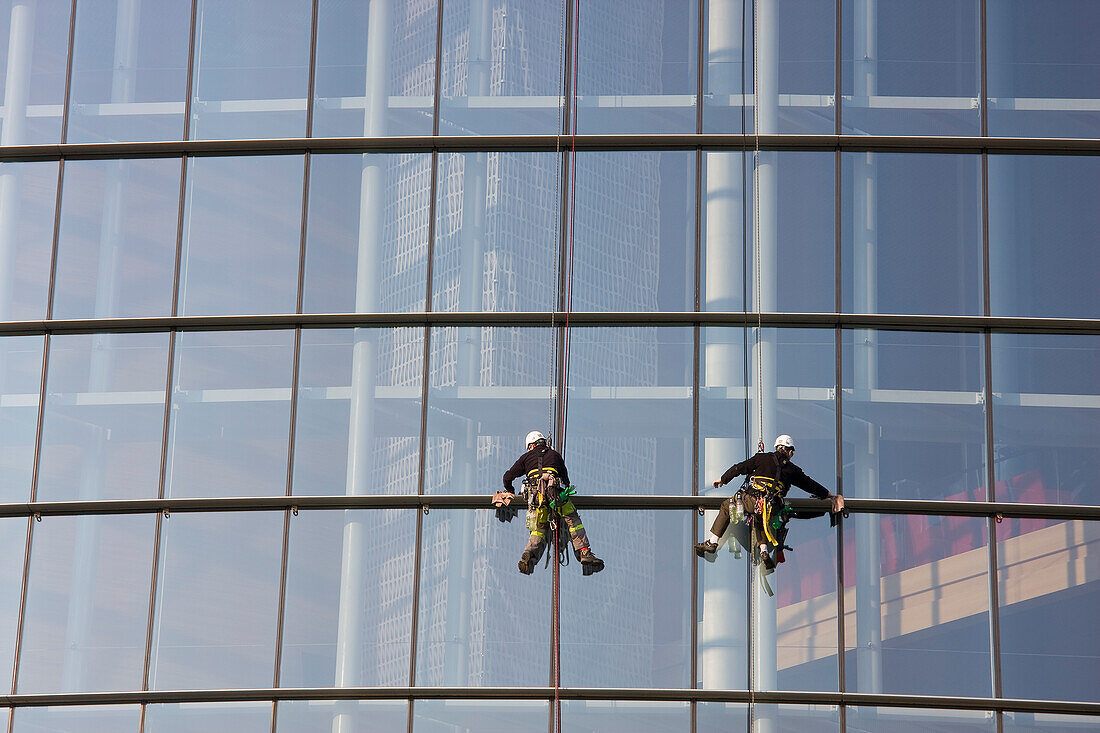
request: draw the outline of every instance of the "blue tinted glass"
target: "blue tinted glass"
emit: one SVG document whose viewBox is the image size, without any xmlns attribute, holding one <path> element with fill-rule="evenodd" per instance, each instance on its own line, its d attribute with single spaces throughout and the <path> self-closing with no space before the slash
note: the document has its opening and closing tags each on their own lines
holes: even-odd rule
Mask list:
<svg viewBox="0 0 1100 733">
<path fill-rule="evenodd" d="M 286 494 L 290 400 L 293 354 L 293 332 L 284 331 L 257 332 L 182 332 L 177 335 L 164 495 L 174 497 L 217 496 L 274 496 Z"/>
<path fill-rule="evenodd" d="M 1100 249 L 1095 244 L 1097 225 L 1096 191 L 1100 189 L 1100 157 L 1015 156 L 989 155 L 989 216 L 991 313 L 995 315 L 1093 318 L 1100 310 L 1100 291 L 1095 286 L 1095 274 L 1100 271 Z"/>
<path fill-rule="evenodd" d="M 440 328 L 432 329 L 425 466 L 425 493 L 474 493 L 481 489 L 500 489 L 502 475 L 526 449 L 522 438 L 534 428 L 548 434 L 555 335 L 549 328 Z"/>
<path fill-rule="evenodd" d="M 1095 608 L 1100 601 L 1100 570 L 1086 559 L 1100 539 L 1100 522 L 1007 519 L 997 526 L 997 547 L 1000 614 L 1000 641 L 1004 696 L 1044 700 L 1068 700 L 1100 702 L 1100 690 L 1094 682 L 1100 678 L 1100 634 L 1094 621 Z"/>
<path fill-rule="evenodd" d="M 168 343 L 168 334 L 129 334 L 59 335 L 51 338 L 39 473 L 36 496 L 39 501 L 156 497 L 159 487 Z"/>
<path fill-rule="evenodd" d="M 256 156 L 240 158 L 202 157 L 189 160 L 180 279 L 179 311 L 186 315 L 246 313 L 295 313 L 301 231 L 303 159 L 297 156 Z"/>
<path fill-rule="evenodd" d="M 908 313 L 958 315 L 980 315 L 983 311 L 980 157 L 973 155 L 949 155 L 845 153 L 843 157 L 842 218 L 842 308 L 849 313 Z"/>
<path fill-rule="evenodd" d="M 65 93 L 68 36 L 72 3 L 68 0 L 6 0 L 0 3 L 0 76 L 3 80 L 4 113 L 0 127 L 0 146 L 55 143 L 61 142 L 61 124 Z"/>
<path fill-rule="evenodd" d="M 994 334 L 992 342 L 992 372 L 996 496 L 997 500 L 1039 503 L 1100 504 L 1100 492 L 1090 477 L 1100 459 L 1100 341 L 1096 335 L 1052 335 Z"/>
<path fill-rule="evenodd" d="M 182 138 L 187 76 L 190 4 L 176 0 L 113 1 L 77 4 L 67 142 L 87 142 L 177 140 Z"/>
<path fill-rule="evenodd" d="M 569 477 L 582 493 L 630 494 L 691 494 L 693 331 L 678 327 L 623 327 L 619 328 L 573 328 L 569 338 L 567 437 L 569 450 L 563 454 L 571 468 Z"/>
<path fill-rule="evenodd" d="M 0 320 L 17 320 L 40 319 L 46 317 L 58 170 L 58 162 L 5 162 L 0 165 Z"/>
<path fill-rule="evenodd" d="M 427 272 L 431 155 L 314 155 L 310 157 L 309 194 L 303 308 L 306 313 L 357 312 L 403 312 L 424 310 Z M 288 296 L 293 294 L 293 282 L 283 284 Z M 291 231 L 285 231 L 289 243 Z"/>
<path fill-rule="evenodd" d="M 147 733 L 190 733 L 200 729 L 206 733 L 270 733 L 272 721 L 272 702 L 231 702 L 220 703 L 151 704 L 147 706 L 143 730 Z"/>
<path fill-rule="evenodd" d="M 752 157 L 746 154 L 725 152 L 705 152 L 701 202 L 703 235 L 701 245 L 702 272 L 699 286 L 702 311 L 743 311 L 752 307 L 746 304 L 746 286 L 746 246 L 751 250 L 753 231 L 750 225 L 750 213 L 754 203 L 751 190 L 752 170 Z"/>
<path fill-rule="evenodd" d="M 562 728 L 566 730 L 589 730 L 604 733 L 688 733 L 691 729 L 689 702 L 576 701 L 568 700 L 561 703 Z"/>
<path fill-rule="evenodd" d="M 5 518 L 0 521 L 0 550 L 8 561 L 0 565 L 0 685 L 7 690 L 11 689 L 15 642 L 18 632 L 19 610 L 23 571 L 23 558 L 25 554 L 27 519 L 23 518 Z"/>
<path fill-rule="evenodd" d="M 431 134 L 435 57 L 437 4 L 421 0 L 396 0 L 383 5 L 339 0 L 321 0 L 318 4 L 313 129 L 313 136 L 346 137 Z"/>
<path fill-rule="evenodd" d="M 884 135 L 980 135 L 979 0 L 927 0 L 917 3 L 906 0 L 844 0 L 842 11 L 844 22 L 842 122 L 844 133 Z"/>
<path fill-rule="evenodd" d="M 534 731 L 546 728 L 549 714 L 549 703 L 537 700 L 485 701 L 481 700 L 418 700 L 413 705 L 412 733 L 446 733 L 463 730 L 491 733 L 507 733 L 520 730 Z"/>
<path fill-rule="evenodd" d="M 20 693 L 123 691 L 141 689 L 144 666 L 155 515 L 125 515 L 121 516 L 45 517 L 34 529 L 17 688 Z"/>
<path fill-rule="evenodd" d="M 217 514 L 177 513 L 162 522 L 155 616 L 149 670 L 149 689 L 269 688 L 273 680 L 278 597 L 284 512 L 230 512 Z M 267 703 L 268 726 L 272 707 Z"/>
<path fill-rule="evenodd" d="M 570 550 L 569 566 L 560 569 L 561 634 L 561 685 L 568 687 L 655 688 L 687 688 L 691 686 L 691 564 L 697 560 L 689 551 L 693 512 L 631 510 L 627 512 L 584 509 L 579 512 L 593 552 L 607 565 L 600 575 L 584 577 Z M 552 566 L 544 570 L 540 567 L 534 577 L 548 582 Z"/>
<path fill-rule="evenodd" d="M 560 209 L 561 157 L 548 153 L 521 153 L 494 152 L 444 155 L 439 158 L 439 178 L 434 250 L 432 311 L 544 311 L 558 309 L 558 262 L 561 244 Z"/>
<path fill-rule="evenodd" d="M 139 159 L 111 161 L 67 161 L 64 178 L 53 311 L 53 318 L 134 317 L 171 314 L 179 197 L 180 160 L 176 159 Z"/>
<path fill-rule="evenodd" d="M 308 330 L 302 331 L 294 447 L 293 493 L 297 495 L 416 493 L 419 479 L 419 445 L 422 391 L 423 329 L 382 329 Z"/>
<path fill-rule="evenodd" d="M 1005 712 L 1003 716 L 1005 733 L 1020 733 L 1038 731 L 1042 733 L 1084 733 L 1094 731 L 1098 722 L 1094 716 L 1045 713 Z"/>
<path fill-rule="evenodd" d="M 565 7 L 569 0 L 511 0 L 492 2 L 484 0 L 447 0 L 443 4 L 443 46 L 444 50 L 440 110 L 440 133 L 450 135 L 477 134 L 554 134 L 562 128 L 562 83 L 565 51 L 563 46 Z M 434 13 L 435 4 L 425 3 Z"/>
<path fill-rule="evenodd" d="M 751 115 L 751 108 L 743 97 L 750 88 L 745 79 L 751 79 L 752 60 L 750 43 L 745 43 L 746 29 L 752 27 L 751 2 L 747 4 L 741 0 L 704 0 L 704 35 L 703 133 L 745 133 L 746 115 Z M 751 130 L 751 117 L 747 123 Z M 751 29 L 748 33 L 751 40 Z"/>
<path fill-rule="evenodd" d="M 551 589 L 549 572 L 540 566 L 533 577 L 519 574 L 517 563 L 527 537 L 522 515 L 508 524 L 497 522 L 492 511 L 458 510 L 433 510 L 423 519 L 416 671 L 417 686 L 544 686 L 549 682 L 550 658 Z"/>
<path fill-rule="evenodd" d="M 845 523 L 846 557 L 855 559 L 845 567 L 846 613 L 854 613 L 854 630 L 849 620 L 846 635 L 846 689 L 856 692 L 980 697 L 991 695 L 991 661 L 989 651 L 989 566 L 987 524 L 985 518 L 857 514 Z"/>
<path fill-rule="evenodd" d="M 579 3 L 580 12 L 577 63 L 577 131 L 581 133 L 654 133 L 693 132 L 696 128 L 696 75 L 697 3 L 687 0 L 606 0 L 600 3 Z"/>
<path fill-rule="evenodd" d="M 37 436 L 38 414 L 42 381 L 42 361 L 44 340 L 43 336 L 6 336 L 0 339 L 0 470 L 5 478 L 0 485 L 0 498 L 4 501 L 26 501 L 30 499 Z"/>
<path fill-rule="evenodd" d="M 581 153 L 576 160 L 576 200 L 571 202 L 569 229 L 572 283 L 571 300 L 573 310 L 685 311 L 694 309 L 695 167 L 692 152 L 634 152 Z"/>
<path fill-rule="evenodd" d="M 414 560 L 415 510 L 376 510 L 372 511 L 304 511 L 291 518 L 279 686 L 304 687 L 407 685 L 409 677 Z"/>
<path fill-rule="evenodd" d="M 1094 30 L 1100 23 L 1100 6 L 1090 0 L 1049 0 L 1040 4 L 1007 0 L 990 0 L 987 4 L 987 50 L 989 109 L 989 135 L 1092 138 L 1100 137 L 1100 110 L 1097 78 L 1100 73 L 1100 49 L 1095 42 Z"/>
<path fill-rule="evenodd" d="M 916 710 L 901 708 L 888 708 L 856 707 L 847 708 L 847 730 L 855 732 L 871 731 L 885 733 L 910 733 L 914 731 L 935 731 L 939 733 L 993 733 L 998 730 L 996 716 L 992 711 L 943 710 L 933 709 Z"/>
<path fill-rule="evenodd" d="M 980 334 L 861 331 L 843 333 L 844 493 L 850 496 L 873 498 L 974 500 L 986 500 L 986 479 L 983 346 Z"/>
<path fill-rule="evenodd" d="M 301 137 L 305 134 L 311 16 L 311 3 L 307 0 L 272 0 L 259 4 L 244 0 L 198 0 L 196 20 L 190 139 L 227 139 L 281 137 Z"/>
<path fill-rule="evenodd" d="M 54 733 L 112 733 L 129 731 L 135 733 L 139 730 L 141 708 L 137 705 L 95 705 L 86 706 L 28 707 L 19 709 L 14 713 L 12 731 L 20 733 L 40 733 L 47 731 Z"/>
<path fill-rule="evenodd" d="M 310 700 L 306 701 L 281 701 L 277 704 L 276 733 L 299 733 L 303 731 L 330 731 L 337 725 L 349 726 L 348 730 L 368 730 L 374 733 L 408 733 L 409 702 L 403 700 L 383 701 L 328 701 Z"/>
</svg>

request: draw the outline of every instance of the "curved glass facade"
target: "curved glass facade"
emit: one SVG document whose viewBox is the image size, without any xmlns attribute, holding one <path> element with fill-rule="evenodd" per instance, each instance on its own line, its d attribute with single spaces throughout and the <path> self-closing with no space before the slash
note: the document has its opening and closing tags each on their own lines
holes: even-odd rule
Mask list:
<svg viewBox="0 0 1100 733">
<path fill-rule="evenodd" d="M 1089 29 L 1100 27 L 1100 4 L 1086 0 L 598 0 L 191 0 L 0 0 L 0 549 L 0 709 L 8 731 L 498 731 L 560 729 L 570 731 L 1086 731 L 1100 726 L 1100 487 L 1100 248 L 1100 56 Z M 724 546 L 713 563 L 691 553 L 727 492 L 710 483 L 776 433 L 793 434 L 805 472 L 853 501 L 838 530 L 819 519 L 792 524 L 789 555 L 765 595 L 751 566 Z M 588 534 L 607 569 L 583 578 L 577 564 L 524 577 L 515 566 L 527 536 L 522 520 L 498 524 L 487 500 L 532 428 L 551 432 L 567 460 Z"/>
</svg>

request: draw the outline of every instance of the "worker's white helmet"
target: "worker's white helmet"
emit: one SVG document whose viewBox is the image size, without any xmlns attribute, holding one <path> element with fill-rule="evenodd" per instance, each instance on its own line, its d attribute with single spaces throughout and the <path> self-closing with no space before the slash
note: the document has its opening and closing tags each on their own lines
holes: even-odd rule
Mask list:
<svg viewBox="0 0 1100 733">
<path fill-rule="evenodd" d="M 795 447 L 793 440 L 790 435 L 782 434 L 776 438 L 774 445 L 775 448 L 782 446 L 793 451 Z"/>
<path fill-rule="evenodd" d="M 534 430 L 527 434 L 525 441 L 525 445 L 530 445 L 535 443 L 540 440 L 546 440 L 545 436 L 540 431 Z"/>
</svg>

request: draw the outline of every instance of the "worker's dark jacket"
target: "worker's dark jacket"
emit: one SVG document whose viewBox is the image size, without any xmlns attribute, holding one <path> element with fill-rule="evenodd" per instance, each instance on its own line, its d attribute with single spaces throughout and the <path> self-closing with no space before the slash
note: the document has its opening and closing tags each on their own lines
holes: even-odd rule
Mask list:
<svg viewBox="0 0 1100 733">
<path fill-rule="evenodd" d="M 571 485 L 563 458 L 558 452 L 547 446 L 536 446 L 535 448 L 523 454 L 503 476 L 503 483 L 506 490 L 514 493 L 513 483 L 515 479 L 525 476 L 532 472 L 537 472 L 540 466 L 540 458 L 542 469 L 553 469 L 557 474 L 563 486 Z"/>
<path fill-rule="evenodd" d="M 760 476 L 778 479 L 783 486 L 782 493 L 785 496 L 790 486 L 796 486 L 819 498 L 826 498 L 830 495 L 827 489 L 805 474 L 801 468 L 788 461 L 780 467 L 777 455 L 773 452 L 767 453 L 759 452 L 748 459 L 729 468 L 721 477 L 722 484 L 727 484 L 736 477 L 741 475 L 754 476 Z"/>
</svg>

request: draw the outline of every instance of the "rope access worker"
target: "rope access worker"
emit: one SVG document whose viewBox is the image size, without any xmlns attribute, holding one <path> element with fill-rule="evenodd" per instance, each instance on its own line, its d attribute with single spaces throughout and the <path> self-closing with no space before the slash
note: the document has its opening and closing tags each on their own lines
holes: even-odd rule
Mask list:
<svg viewBox="0 0 1100 733">
<path fill-rule="evenodd" d="M 731 514 L 736 522 L 743 516 L 751 531 L 750 536 L 758 542 L 760 562 L 769 570 L 774 569 L 775 561 L 768 550 L 773 547 L 779 560 L 783 561 L 782 551 L 786 517 L 783 500 L 792 484 L 818 498 L 830 500 L 830 512 L 834 514 L 844 511 L 844 501 L 842 496 L 832 494 L 791 461 L 795 448 L 791 435 L 782 434 L 776 438 L 773 452 L 767 453 L 762 450 L 748 459 L 729 468 L 713 485 L 716 489 L 743 475 L 749 477 L 742 488 L 734 496 L 724 500 L 707 539 L 694 545 L 695 552 L 700 558 L 716 552 L 721 538 L 731 523 Z M 793 514 L 802 518 L 821 515 L 823 511 Z"/>
<path fill-rule="evenodd" d="M 525 477 L 524 483 L 529 497 L 526 521 L 530 534 L 529 540 L 518 564 L 521 574 L 531 574 L 546 548 L 553 510 L 568 529 L 576 557 L 580 561 L 585 577 L 604 569 L 604 563 L 592 553 L 584 527 L 572 502 L 568 497 L 573 494 L 564 460 L 558 452 L 550 447 L 545 436 L 540 431 L 530 431 L 525 438 L 527 450 L 503 476 L 504 490 L 494 495 L 493 502 L 497 507 L 497 519 L 510 522 L 517 512 L 510 504 L 515 494 L 513 483 L 516 478 Z"/>
</svg>

